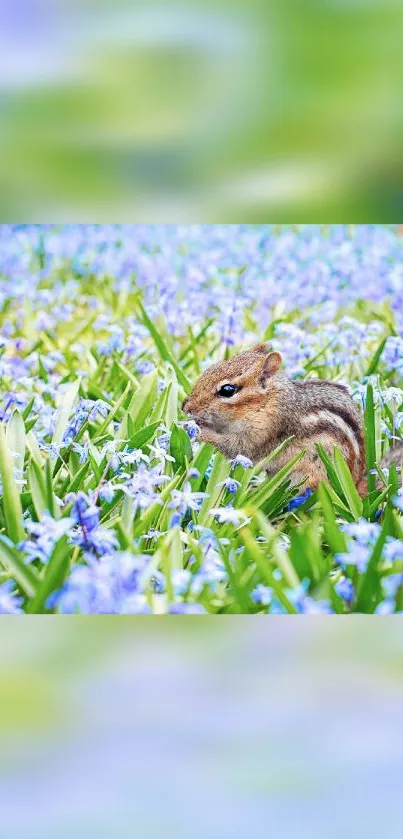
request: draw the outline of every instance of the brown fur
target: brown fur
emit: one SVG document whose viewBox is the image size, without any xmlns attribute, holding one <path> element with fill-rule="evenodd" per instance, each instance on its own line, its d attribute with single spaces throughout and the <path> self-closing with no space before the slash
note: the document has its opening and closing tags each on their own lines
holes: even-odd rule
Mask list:
<svg viewBox="0 0 403 839">
<path fill-rule="evenodd" d="M 329 381 L 311 380 L 304 382 L 293 382 L 280 370 L 281 358 L 279 353 L 269 351 L 264 343 L 229 360 L 212 365 L 198 380 L 191 394 L 184 402 L 183 409 L 191 414 L 201 429 L 201 439 L 211 443 L 230 459 L 241 453 L 256 463 L 266 457 L 288 437 L 294 437 L 290 445 L 268 465 L 267 470 L 270 475 L 274 474 L 296 454 L 305 449 L 306 455 L 297 465 L 292 475 L 293 484 L 303 481 L 303 487 L 316 488 L 320 480 L 326 480 L 325 468 L 318 455 L 316 446 L 319 442 L 330 455 L 338 445 L 344 455 L 357 485 L 361 487 L 364 479 L 365 461 L 364 443 L 360 417 L 346 387 Z M 223 384 L 234 384 L 242 389 L 228 400 L 217 394 Z"/>
<path fill-rule="evenodd" d="M 382 460 L 380 464 L 381 468 L 386 468 L 390 467 L 394 462 L 398 468 L 402 466 L 403 462 L 403 442 L 399 442 L 398 444 L 394 446 Z"/>
</svg>

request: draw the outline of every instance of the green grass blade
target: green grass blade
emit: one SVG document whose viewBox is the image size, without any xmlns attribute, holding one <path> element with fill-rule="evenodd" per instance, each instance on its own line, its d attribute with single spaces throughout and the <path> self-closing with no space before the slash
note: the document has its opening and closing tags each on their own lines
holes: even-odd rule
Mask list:
<svg viewBox="0 0 403 839">
<path fill-rule="evenodd" d="M 15 410 L 8 424 L 6 434 L 6 439 L 9 451 L 13 460 L 14 468 L 22 472 L 24 464 L 26 445 L 26 436 L 24 420 L 18 411 Z"/>
<path fill-rule="evenodd" d="M 192 459 L 192 449 L 189 437 L 186 431 L 176 423 L 174 423 L 171 430 L 170 449 L 171 454 L 180 468 L 184 468 Z"/>
<path fill-rule="evenodd" d="M 169 362 L 175 370 L 178 380 L 187 394 L 189 394 L 192 388 L 191 384 L 187 377 L 175 359 L 168 347 L 164 339 L 151 320 L 139 298 L 137 304 L 141 314 L 142 321 L 147 328 L 153 340 L 162 359 Z"/>
<path fill-rule="evenodd" d="M 60 588 L 68 573 L 72 548 L 68 541 L 67 536 L 63 536 L 56 544 L 51 556 L 43 577 L 38 586 L 35 595 L 28 606 L 27 612 L 31 614 L 38 614 L 48 610 L 46 606 L 46 602 L 49 596 L 55 591 Z"/>
<path fill-rule="evenodd" d="M 121 423 L 118 435 L 119 439 L 128 439 L 128 417 L 130 417 L 136 431 L 141 429 L 144 422 L 148 417 L 157 398 L 158 382 L 158 371 L 156 369 L 142 378 L 141 385 L 134 392 L 127 411 Z"/>
<path fill-rule="evenodd" d="M 38 521 L 40 521 L 44 512 L 48 509 L 47 504 L 47 499 L 46 480 L 40 467 L 33 461 L 31 461 L 28 466 L 27 472 L 28 476 L 28 484 L 31 492 L 32 500 Z"/>
<path fill-rule="evenodd" d="M 321 484 L 317 490 L 317 494 L 322 508 L 323 514 L 324 528 L 326 539 L 331 549 L 335 554 L 346 552 L 346 540 L 344 535 L 338 526 L 329 491 L 327 485 Z"/>
<path fill-rule="evenodd" d="M 376 446 L 375 423 L 373 386 L 368 383 L 366 392 L 365 415 L 366 443 L 366 463 L 368 478 L 368 495 L 376 489 L 376 475 L 371 472 L 376 469 Z"/>
<path fill-rule="evenodd" d="M 266 549 L 270 548 L 273 552 L 276 562 L 288 584 L 291 588 L 298 587 L 300 583 L 300 579 L 293 564 L 290 559 L 287 553 L 279 547 L 278 542 L 279 530 L 271 526 L 264 515 L 261 511 L 251 511 L 251 516 L 256 522 L 262 534 L 267 539 Z M 250 510 L 246 509 L 245 512 L 248 514 Z"/>
<path fill-rule="evenodd" d="M 206 490 L 207 496 L 203 501 L 201 508 L 198 515 L 198 525 L 205 526 L 212 523 L 209 516 L 210 510 L 218 505 L 223 492 L 222 482 L 229 476 L 231 465 L 220 453 L 216 453 L 214 459 L 210 476 L 207 483 Z"/>
<path fill-rule="evenodd" d="M 258 509 L 263 506 L 270 498 L 276 489 L 289 477 L 297 463 L 302 460 L 305 455 L 305 450 L 296 455 L 283 467 L 276 473 L 274 477 L 264 482 L 261 487 L 251 493 L 247 500 L 251 505 Z"/>
<path fill-rule="evenodd" d="M 111 422 L 113 421 L 125 402 L 127 397 L 130 392 L 132 387 L 130 381 L 126 387 L 124 391 L 120 397 L 106 417 L 104 421 L 97 431 L 96 438 L 94 439 L 99 440 L 109 428 Z"/>
<path fill-rule="evenodd" d="M 0 422 L 0 471 L 3 488 L 3 495 L 2 499 L 4 516 L 6 524 L 7 534 L 12 541 L 16 543 L 24 539 L 25 533 L 22 522 L 23 520 L 23 513 L 19 490 L 14 477 L 14 462 L 9 452 L 4 424 Z"/>
<path fill-rule="evenodd" d="M 18 584 L 27 597 L 31 598 L 35 596 L 39 583 L 39 578 L 36 571 L 33 566 L 25 563 L 23 555 L 12 543 L 6 536 L 0 534 L 0 561 L 7 573 L 9 573 Z"/>
<path fill-rule="evenodd" d="M 57 449 L 60 445 L 67 428 L 73 405 L 78 393 L 80 385 L 80 381 L 77 379 L 65 392 L 62 397 L 59 404 L 57 415 L 56 425 L 52 440 L 52 443 Z"/>
<path fill-rule="evenodd" d="M 334 459 L 336 472 L 349 508 L 354 518 L 359 519 L 363 513 L 363 504 L 355 485 L 350 471 L 346 462 L 342 454 L 338 448 L 335 448 Z"/>
<path fill-rule="evenodd" d="M 382 599 L 381 579 L 380 577 L 379 564 L 388 536 L 393 534 L 393 519 L 391 509 L 388 507 L 385 514 L 384 523 L 381 532 L 372 552 L 365 574 L 361 579 L 357 594 L 356 611 L 368 614 L 374 612 L 377 604 Z"/>
<path fill-rule="evenodd" d="M 386 344 L 388 336 L 385 336 L 380 343 L 369 364 L 365 373 L 365 377 L 368 377 L 375 373 L 378 367 L 379 362 Z"/>
<path fill-rule="evenodd" d="M 138 431 L 130 438 L 127 445 L 129 450 L 142 449 L 146 444 L 152 440 L 158 427 L 160 423 L 159 422 L 155 422 Z"/>
<path fill-rule="evenodd" d="M 335 467 L 327 453 L 320 443 L 315 446 L 321 459 L 325 466 L 328 479 L 331 486 L 334 490 L 337 495 L 345 502 L 345 499 L 342 485 L 340 481 Z"/>
<path fill-rule="evenodd" d="M 289 599 L 283 588 L 274 575 L 267 559 L 256 542 L 249 528 L 246 526 L 239 529 L 239 537 L 245 546 L 248 555 L 256 565 L 264 584 L 273 590 L 279 602 L 288 614 L 297 614 L 298 611 Z"/>
</svg>

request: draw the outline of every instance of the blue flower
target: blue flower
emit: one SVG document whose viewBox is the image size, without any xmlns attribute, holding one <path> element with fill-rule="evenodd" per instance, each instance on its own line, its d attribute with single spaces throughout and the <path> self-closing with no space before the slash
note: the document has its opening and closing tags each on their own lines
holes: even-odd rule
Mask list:
<svg viewBox="0 0 403 839">
<path fill-rule="evenodd" d="M 341 577 L 335 584 L 334 588 L 339 597 L 345 601 L 349 606 L 353 602 L 355 595 L 355 591 L 353 583 L 350 579 L 345 577 Z"/>
<path fill-rule="evenodd" d="M 381 530 L 380 525 L 377 523 L 370 522 L 362 518 L 358 522 L 348 523 L 344 523 L 342 526 L 342 530 L 350 536 L 355 539 L 358 544 L 365 546 L 370 545 L 374 545 L 380 534 Z"/>
<path fill-rule="evenodd" d="M 75 519 L 71 517 L 66 517 L 58 519 L 53 518 L 48 511 L 45 511 L 39 523 L 27 520 L 25 525 L 27 530 L 33 538 L 27 539 L 20 543 L 19 547 L 25 554 L 27 563 L 37 559 L 46 564 L 49 560 L 58 541 L 66 534 L 71 534 L 75 523 Z"/>
<path fill-rule="evenodd" d="M 393 598 L 386 598 L 378 604 L 375 609 L 375 614 L 382 615 L 387 615 L 395 613 L 395 602 Z"/>
<path fill-rule="evenodd" d="M 188 615 L 207 614 L 205 608 L 200 604 L 195 603 L 191 604 L 187 603 L 178 603 L 169 604 L 168 611 L 169 614 L 174 615 L 186 614 Z"/>
<path fill-rule="evenodd" d="M 381 581 L 382 589 L 384 593 L 387 598 L 395 598 L 399 588 L 403 583 L 403 573 L 399 572 L 400 573 L 390 574 L 383 576 Z"/>
<path fill-rule="evenodd" d="M 304 504 L 307 499 L 312 496 L 312 488 L 307 488 L 304 493 L 300 495 L 293 498 L 288 504 L 287 509 L 289 511 L 299 508 L 303 504 Z"/>
<path fill-rule="evenodd" d="M 234 495 L 237 491 L 239 486 L 240 486 L 240 482 L 230 477 L 227 477 L 222 483 L 222 484 L 229 493 Z"/>
<path fill-rule="evenodd" d="M 110 553 L 114 551 L 118 544 L 117 538 L 114 532 L 100 525 L 100 509 L 93 504 L 88 496 L 81 492 L 77 496 L 72 509 L 72 517 L 77 526 L 71 536 L 72 543 L 82 548 L 86 556 L 94 556 L 99 557 Z"/>
<path fill-rule="evenodd" d="M 258 584 L 255 588 L 251 593 L 251 599 L 256 603 L 268 606 L 271 602 L 273 594 L 272 589 L 262 584 Z"/>
<path fill-rule="evenodd" d="M 116 486 L 109 482 L 107 482 L 101 486 L 99 493 L 100 498 L 104 500 L 108 503 L 112 502 L 115 496 L 116 490 Z"/>
<path fill-rule="evenodd" d="M 403 512 L 403 492 L 401 489 L 393 500 L 393 502 L 396 508 L 402 512 Z"/>
<path fill-rule="evenodd" d="M 100 509 L 95 506 L 96 505 L 91 504 L 84 494 L 80 494 L 77 498 L 73 506 L 72 515 L 75 519 L 77 523 L 89 533 L 98 528 L 100 517 Z"/>
<path fill-rule="evenodd" d="M 236 456 L 236 457 L 232 462 L 232 468 L 236 468 L 237 466 L 241 466 L 244 470 L 249 469 L 253 467 L 253 462 L 248 458 L 240 454 Z"/>
<path fill-rule="evenodd" d="M 8 580 L 0 585 L 0 614 L 18 614 L 23 612 L 22 608 L 23 599 L 16 593 L 15 584 L 12 580 Z"/>
<path fill-rule="evenodd" d="M 80 613 L 85 614 L 142 614 L 151 612 L 142 588 L 142 578 L 151 558 L 147 556 L 138 556 L 127 553 L 114 552 L 105 555 L 99 560 L 89 558 L 86 565 L 77 564 L 73 567 L 67 580 L 60 590 L 52 594 L 47 603 L 48 608 L 56 609 L 59 613 L 68 614 Z"/>
<path fill-rule="evenodd" d="M 352 541 L 347 552 L 338 554 L 335 555 L 335 561 L 343 568 L 349 565 L 355 565 L 357 568 L 360 573 L 365 573 L 371 554 L 372 548 Z"/>
<path fill-rule="evenodd" d="M 185 427 L 188 435 L 191 440 L 195 440 L 198 435 L 199 431 L 199 429 L 196 423 L 192 420 L 185 422 Z"/>
<path fill-rule="evenodd" d="M 203 501 L 208 495 L 204 492 L 193 491 L 190 483 L 186 481 L 182 490 L 178 490 L 174 489 L 171 494 L 171 500 L 168 505 L 168 509 L 177 509 L 183 516 L 189 510 L 193 510 L 198 511 L 200 508 Z"/>
<path fill-rule="evenodd" d="M 403 540 L 394 539 L 390 539 L 386 544 L 383 550 L 383 554 L 386 559 L 394 563 L 396 560 L 403 559 Z"/>
</svg>

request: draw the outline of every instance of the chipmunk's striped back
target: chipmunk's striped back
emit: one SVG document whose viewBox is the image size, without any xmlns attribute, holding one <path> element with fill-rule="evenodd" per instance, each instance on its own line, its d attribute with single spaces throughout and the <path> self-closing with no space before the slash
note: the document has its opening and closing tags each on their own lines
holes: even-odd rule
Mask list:
<svg viewBox="0 0 403 839">
<path fill-rule="evenodd" d="M 303 449 L 307 452 L 294 473 L 294 480 L 305 480 L 305 486 L 316 487 L 320 480 L 326 480 L 325 468 L 317 452 L 318 443 L 331 455 L 336 445 L 342 452 L 357 485 L 362 481 L 365 470 L 365 453 L 364 440 L 360 416 L 353 401 L 345 387 L 339 384 L 320 380 L 308 380 L 304 382 L 293 382 L 286 378 L 279 378 L 278 400 L 281 406 L 280 412 L 284 419 L 281 435 L 283 439 L 292 435 L 296 438 L 280 458 L 285 462 L 295 453 Z M 276 458 L 270 471 L 277 471 L 283 464 Z"/>
<path fill-rule="evenodd" d="M 305 440 L 313 439 L 315 443 L 321 442 L 321 438 L 333 438 L 334 442 L 343 452 L 352 474 L 356 481 L 361 480 L 365 467 L 365 453 L 364 440 L 360 417 L 355 405 L 346 388 L 341 385 L 321 380 L 309 381 L 295 385 L 300 394 L 302 415 L 301 432 Z"/>
</svg>

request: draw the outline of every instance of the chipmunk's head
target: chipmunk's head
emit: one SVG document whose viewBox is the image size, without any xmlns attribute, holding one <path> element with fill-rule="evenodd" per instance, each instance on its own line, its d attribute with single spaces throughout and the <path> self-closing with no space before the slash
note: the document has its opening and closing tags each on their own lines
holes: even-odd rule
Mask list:
<svg viewBox="0 0 403 839">
<path fill-rule="evenodd" d="M 248 452 L 245 438 L 242 448 L 239 448 L 241 437 L 252 432 L 253 418 L 262 406 L 268 404 L 276 392 L 275 377 L 280 368 L 282 360 L 280 353 L 270 352 L 266 344 L 259 344 L 250 350 L 243 352 L 227 361 L 220 362 L 207 369 L 199 379 L 190 395 L 183 404 L 183 410 L 191 415 L 201 429 L 200 438 L 212 443 L 227 454 L 232 447 L 231 438 L 236 437 L 233 447 L 239 446 L 235 453 Z"/>
</svg>

